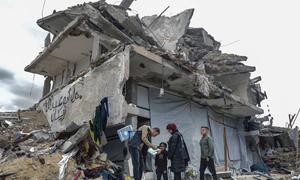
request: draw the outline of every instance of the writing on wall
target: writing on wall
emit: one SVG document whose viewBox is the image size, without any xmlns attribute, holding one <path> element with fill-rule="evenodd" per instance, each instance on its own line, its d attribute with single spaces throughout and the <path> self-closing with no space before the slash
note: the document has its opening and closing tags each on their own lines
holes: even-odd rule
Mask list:
<svg viewBox="0 0 300 180">
<path fill-rule="evenodd" d="M 43 104 L 43 108 L 45 112 L 46 113 L 50 113 L 50 116 L 51 122 L 59 120 L 63 120 L 65 117 L 67 108 L 69 103 L 74 103 L 77 99 L 81 99 L 83 97 L 77 92 L 75 87 L 70 87 L 67 91 L 63 91 L 67 93 L 61 93 L 54 95 L 52 95 L 46 99 L 46 100 Z"/>
</svg>

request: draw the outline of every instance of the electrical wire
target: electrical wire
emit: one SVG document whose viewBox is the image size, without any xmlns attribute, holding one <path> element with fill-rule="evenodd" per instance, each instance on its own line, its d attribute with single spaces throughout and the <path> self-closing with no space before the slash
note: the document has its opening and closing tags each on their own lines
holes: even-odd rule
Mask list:
<svg viewBox="0 0 300 180">
<path fill-rule="evenodd" d="M 33 74 L 32 86 L 31 87 L 29 95 L 31 96 L 32 95 L 32 91 L 34 86 L 35 74 Z"/>
<path fill-rule="evenodd" d="M 165 76 L 165 68 L 164 59 L 162 59 L 162 77 L 161 88 L 164 88 L 164 82 L 165 78 L 164 80 Z"/>
<path fill-rule="evenodd" d="M 43 3 L 41 13 L 43 19 L 44 16 L 44 10 L 46 2 L 46 0 L 43 0 Z"/>
<path fill-rule="evenodd" d="M 234 41 L 230 43 L 223 45 L 220 47 L 225 47 L 236 43 L 240 41 L 241 40 L 237 40 L 235 41 Z"/>
</svg>

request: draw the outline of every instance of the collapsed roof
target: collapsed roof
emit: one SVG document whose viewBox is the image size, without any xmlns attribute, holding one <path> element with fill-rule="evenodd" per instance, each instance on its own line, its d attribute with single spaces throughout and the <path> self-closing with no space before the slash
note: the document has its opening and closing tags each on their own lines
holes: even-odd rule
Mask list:
<svg viewBox="0 0 300 180">
<path fill-rule="evenodd" d="M 158 59 L 163 66 L 165 66 L 164 62 L 178 66 L 182 72 L 187 72 L 188 77 L 193 79 L 193 83 L 189 95 L 201 98 L 204 103 L 213 106 L 218 106 L 225 96 L 230 100 L 229 106 L 234 102 L 249 107 L 253 112 L 248 115 L 264 113 L 261 109 L 256 107 L 266 96 L 257 83 L 261 78 L 250 79 L 250 73 L 255 71 L 255 67 L 244 65 L 248 57 L 222 53 L 219 48 L 221 44 L 217 41 L 202 28 L 193 28 L 189 26 L 194 10 L 190 9 L 184 11 L 175 16 L 169 17 L 161 15 L 157 15 L 140 18 L 138 16 L 129 16 L 127 12 L 128 8 L 132 2 L 131 0 L 124 0 L 119 6 L 107 4 L 104 0 L 93 3 L 86 3 L 68 8 L 67 10 L 56 12 L 37 21 L 39 26 L 49 32 L 54 36 L 53 40 L 37 57 L 31 64 L 25 67 L 25 71 L 47 76 L 54 76 L 66 68 L 69 62 L 89 61 L 97 65 L 103 55 L 96 53 L 92 53 L 95 43 L 101 44 L 104 53 L 108 53 L 117 49 L 121 45 L 132 45 L 134 53 L 147 58 L 147 54 Z M 173 73 L 164 81 L 172 83 L 170 79 L 177 79 L 177 75 Z M 226 110 L 230 112 L 230 106 Z M 181 78 L 181 83 L 185 78 Z"/>
</svg>

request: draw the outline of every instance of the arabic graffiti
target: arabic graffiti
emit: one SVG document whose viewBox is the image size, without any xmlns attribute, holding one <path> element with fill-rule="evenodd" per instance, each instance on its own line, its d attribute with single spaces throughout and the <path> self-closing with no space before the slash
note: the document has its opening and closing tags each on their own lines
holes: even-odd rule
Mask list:
<svg viewBox="0 0 300 180">
<path fill-rule="evenodd" d="M 62 120 L 65 118 L 66 110 L 66 106 L 70 101 L 70 103 L 74 103 L 77 99 L 81 99 L 83 97 L 76 91 L 75 87 L 71 87 L 66 94 L 61 95 L 58 97 L 51 95 L 43 104 L 44 109 L 47 114 L 49 111 L 51 118 L 51 122 L 58 120 Z"/>
<path fill-rule="evenodd" d="M 63 120 L 65 118 L 66 110 L 66 106 L 64 105 L 61 106 L 54 109 L 52 109 L 51 115 L 50 120 L 51 118 L 51 122 L 59 120 Z"/>
</svg>

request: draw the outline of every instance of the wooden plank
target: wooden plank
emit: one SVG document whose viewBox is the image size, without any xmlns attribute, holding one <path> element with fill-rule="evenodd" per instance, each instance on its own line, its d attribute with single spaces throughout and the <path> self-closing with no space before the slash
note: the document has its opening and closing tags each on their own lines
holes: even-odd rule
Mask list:
<svg viewBox="0 0 300 180">
<path fill-rule="evenodd" d="M 228 156 L 227 141 L 227 137 L 226 128 L 224 125 L 224 133 L 223 131 L 224 135 L 223 133 L 224 141 L 224 157 L 225 167 L 225 171 L 229 170 L 228 169 Z"/>
</svg>

